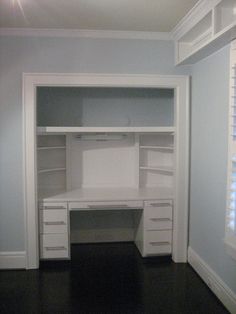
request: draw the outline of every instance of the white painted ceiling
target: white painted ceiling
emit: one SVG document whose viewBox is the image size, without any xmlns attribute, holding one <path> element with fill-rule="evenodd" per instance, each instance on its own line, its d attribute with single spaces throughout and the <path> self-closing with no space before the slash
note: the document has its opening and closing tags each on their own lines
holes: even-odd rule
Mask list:
<svg viewBox="0 0 236 314">
<path fill-rule="evenodd" d="M 199 0 L 0 0 L 0 28 L 46 28 L 101 30 L 130 31 L 169 32 Z"/>
</svg>

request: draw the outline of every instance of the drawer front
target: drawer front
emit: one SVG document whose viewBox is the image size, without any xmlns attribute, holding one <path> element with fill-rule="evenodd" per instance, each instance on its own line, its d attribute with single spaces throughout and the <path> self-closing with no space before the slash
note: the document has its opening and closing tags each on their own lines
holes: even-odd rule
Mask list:
<svg viewBox="0 0 236 314">
<path fill-rule="evenodd" d="M 148 219 L 152 218 L 157 219 L 167 219 L 172 220 L 172 207 L 170 206 L 165 206 L 161 207 L 145 207 L 145 217 Z"/>
<path fill-rule="evenodd" d="M 143 208 L 143 201 L 108 201 L 102 202 L 98 201 L 100 202 L 70 202 L 69 205 L 69 210 L 79 210 L 77 209 L 86 210 L 108 210 L 106 209 L 113 210 L 111 209 L 116 210 L 139 208 Z"/>
<path fill-rule="evenodd" d="M 67 214 L 67 210 L 63 209 L 61 210 L 59 209 L 55 210 L 40 210 L 40 233 L 67 233 L 68 231 L 68 226 L 67 228 L 68 221 Z"/>
<path fill-rule="evenodd" d="M 65 259 L 69 258 L 69 250 L 68 235 L 66 234 L 44 234 L 40 236 L 40 257 L 43 259 Z"/>
<path fill-rule="evenodd" d="M 145 249 L 146 255 L 153 255 L 170 254 L 172 250 L 172 231 L 170 230 L 164 231 L 149 231 L 145 232 Z"/>
<path fill-rule="evenodd" d="M 168 200 L 169 201 L 154 201 L 150 202 L 150 201 L 145 202 L 144 212 L 145 222 L 145 230 L 167 230 L 172 229 L 172 201 Z"/>
<path fill-rule="evenodd" d="M 65 202 L 43 202 L 42 204 L 41 202 L 39 207 L 42 211 L 43 209 L 48 210 L 54 210 L 63 209 L 67 209 L 67 203 Z"/>
<path fill-rule="evenodd" d="M 169 218 L 147 218 L 145 221 L 145 230 L 171 230 L 172 228 L 172 220 Z"/>
</svg>

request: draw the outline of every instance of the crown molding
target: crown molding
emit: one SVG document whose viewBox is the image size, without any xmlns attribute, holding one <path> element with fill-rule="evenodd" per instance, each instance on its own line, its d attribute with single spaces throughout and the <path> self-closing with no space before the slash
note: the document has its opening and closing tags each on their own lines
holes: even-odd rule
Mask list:
<svg viewBox="0 0 236 314">
<path fill-rule="evenodd" d="M 174 40 L 178 40 L 207 14 L 212 10 L 214 6 L 215 6 L 222 1 L 220 0 L 199 0 L 196 4 L 184 17 L 174 28 L 171 32 L 171 35 Z"/>
<path fill-rule="evenodd" d="M 34 37 L 60 37 L 83 38 L 94 38 L 94 39 L 98 38 L 117 39 L 131 39 L 152 40 L 173 40 L 169 32 L 154 32 L 132 31 L 121 31 L 99 30 L 88 30 L 66 29 L 43 29 L 21 28 L 0 28 L 0 36 L 11 36 Z"/>
</svg>

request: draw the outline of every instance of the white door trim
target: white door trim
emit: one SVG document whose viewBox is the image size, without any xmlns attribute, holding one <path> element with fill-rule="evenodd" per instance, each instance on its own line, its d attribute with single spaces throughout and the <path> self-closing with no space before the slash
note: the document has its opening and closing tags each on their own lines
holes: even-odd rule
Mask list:
<svg viewBox="0 0 236 314">
<path fill-rule="evenodd" d="M 25 235 L 26 259 L 26 269 L 34 269 L 39 267 L 38 217 L 37 210 L 37 190 L 36 186 L 37 182 L 36 159 L 36 90 L 37 86 L 81 86 L 106 87 L 120 87 L 175 88 L 176 117 L 177 140 L 177 162 L 176 173 L 178 180 L 176 183 L 175 191 L 176 201 L 174 213 L 173 258 L 174 262 L 187 262 L 188 220 L 188 194 L 189 172 L 189 77 L 185 76 L 153 75 L 94 74 L 48 73 L 24 73 L 23 76 L 23 138 L 24 148 L 23 152 L 24 186 L 25 214 Z"/>
</svg>

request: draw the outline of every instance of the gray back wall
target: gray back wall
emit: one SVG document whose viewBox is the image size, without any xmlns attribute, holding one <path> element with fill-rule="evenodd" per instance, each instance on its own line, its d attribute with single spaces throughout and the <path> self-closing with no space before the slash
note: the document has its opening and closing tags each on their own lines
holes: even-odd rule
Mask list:
<svg viewBox="0 0 236 314">
<path fill-rule="evenodd" d="M 62 38 L 0 37 L 0 44 L 0 251 L 19 251 L 24 250 L 24 214 L 23 191 L 23 136 L 22 131 L 23 125 L 22 116 L 22 72 L 65 72 L 120 73 L 173 74 L 189 74 L 188 68 L 174 68 L 174 44 L 170 41 L 121 40 L 102 39 Z"/>
</svg>

